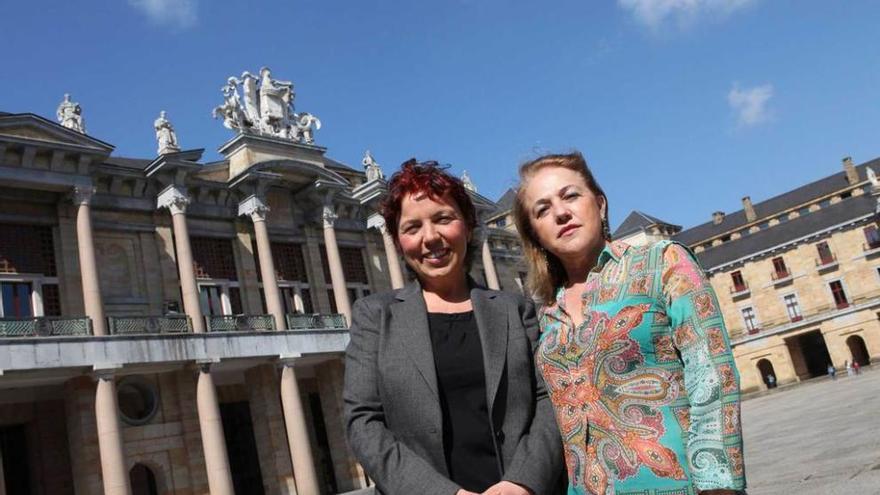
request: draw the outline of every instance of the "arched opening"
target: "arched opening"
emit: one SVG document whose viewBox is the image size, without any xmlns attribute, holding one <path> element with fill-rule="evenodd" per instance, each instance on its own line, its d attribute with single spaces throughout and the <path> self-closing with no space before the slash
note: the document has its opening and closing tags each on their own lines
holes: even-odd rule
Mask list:
<svg viewBox="0 0 880 495">
<path fill-rule="evenodd" d="M 155 476 L 151 470 L 146 466 L 142 464 L 135 464 L 132 468 L 129 473 L 132 491 L 132 495 L 158 495 L 158 490 Z"/>
<path fill-rule="evenodd" d="M 862 337 L 858 335 L 853 335 L 847 338 L 846 342 L 849 348 L 852 358 L 852 362 L 857 363 L 861 366 L 870 365 L 870 357 L 865 343 Z"/>
<path fill-rule="evenodd" d="M 763 382 L 768 389 L 776 387 L 777 383 L 777 378 L 772 363 L 767 359 L 762 359 L 757 362 L 757 367 L 761 375 Z"/>
</svg>

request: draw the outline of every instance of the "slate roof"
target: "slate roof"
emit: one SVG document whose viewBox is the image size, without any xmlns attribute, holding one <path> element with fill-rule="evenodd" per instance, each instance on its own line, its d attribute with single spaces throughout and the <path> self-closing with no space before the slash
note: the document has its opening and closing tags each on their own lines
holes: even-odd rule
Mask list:
<svg viewBox="0 0 880 495">
<path fill-rule="evenodd" d="M 848 221 L 874 212 L 877 204 L 876 198 L 868 194 L 848 198 L 832 205 L 735 240 L 729 241 L 696 254 L 703 268 L 710 269 L 737 260 L 793 240 L 798 239 Z"/>
<path fill-rule="evenodd" d="M 675 225 L 652 216 L 637 210 L 629 214 L 617 229 L 613 232 L 612 237 L 616 239 L 639 231 L 652 225 L 663 225 L 681 229 L 681 226 Z"/>
<path fill-rule="evenodd" d="M 828 195 L 845 188 L 849 185 L 844 170 L 837 173 L 797 188 L 753 205 L 758 219 L 770 217 L 775 214 L 808 202 L 819 197 Z M 721 223 L 716 225 L 712 220 L 676 234 L 673 239 L 687 245 L 692 246 L 706 239 L 711 238 L 728 231 L 734 230 L 749 223 L 742 209 L 725 216 Z M 880 158 L 855 166 L 861 182 L 867 179 L 865 167 L 870 166 L 876 171 L 880 172 Z"/>
<path fill-rule="evenodd" d="M 154 160 L 150 159 L 143 159 L 123 157 L 116 157 L 112 156 L 105 159 L 104 164 L 113 165 L 126 168 L 142 170 L 146 168 Z"/>
<path fill-rule="evenodd" d="M 516 191 L 512 188 L 509 188 L 495 203 L 496 207 L 490 216 L 494 216 L 499 215 L 508 211 L 513 208 L 516 195 Z"/>
</svg>

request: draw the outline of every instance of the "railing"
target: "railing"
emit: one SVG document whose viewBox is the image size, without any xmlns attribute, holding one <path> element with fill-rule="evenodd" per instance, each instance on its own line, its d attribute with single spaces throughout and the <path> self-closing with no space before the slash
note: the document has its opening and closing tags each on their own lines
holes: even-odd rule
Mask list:
<svg viewBox="0 0 880 495">
<path fill-rule="evenodd" d="M 110 333 L 114 335 L 122 335 L 168 333 L 192 333 L 191 321 L 187 315 L 167 315 L 165 316 L 145 316 L 123 317 L 108 317 Z"/>
<path fill-rule="evenodd" d="M 286 317 L 289 330 L 318 329 L 343 329 L 347 328 L 346 323 L 345 316 L 341 314 L 288 314 Z"/>
<path fill-rule="evenodd" d="M 238 331 L 256 331 L 275 330 L 274 319 L 272 315 L 205 315 L 207 326 L 209 332 Z"/>
<path fill-rule="evenodd" d="M 0 337 L 81 336 L 87 336 L 92 334 L 91 320 L 87 317 L 74 318 L 34 317 L 32 318 L 0 318 Z"/>
<path fill-rule="evenodd" d="M 730 289 L 730 294 L 734 297 L 742 296 L 749 293 L 750 289 L 747 282 L 743 282 L 742 284 L 734 284 Z"/>
<path fill-rule="evenodd" d="M 837 265 L 838 261 L 835 255 L 833 253 L 828 256 L 824 257 L 820 257 L 819 259 L 815 260 L 816 267 L 820 270 L 830 268 Z"/>
<path fill-rule="evenodd" d="M 771 277 L 774 283 L 776 284 L 784 282 L 791 280 L 792 276 L 791 272 L 787 269 L 783 271 L 777 270 L 771 272 Z"/>
</svg>

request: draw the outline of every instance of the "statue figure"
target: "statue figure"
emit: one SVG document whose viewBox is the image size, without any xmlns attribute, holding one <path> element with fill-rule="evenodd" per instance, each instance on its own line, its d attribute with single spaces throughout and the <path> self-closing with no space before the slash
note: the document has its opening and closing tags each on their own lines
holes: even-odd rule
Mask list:
<svg viewBox="0 0 880 495">
<path fill-rule="evenodd" d="M 468 190 L 476 193 L 477 191 L 476 187 L 465 170 L 462 174 L 461 179 L 464 187 Z"/>
<path fill-rule="evenodd" d="M 880 189 L 880 180 L 876 174 L 871 167 L 866 167 L 867 176 L 870 183 L 872 187 L 872 189 L 876 190 Z"/>
<path fill-rule="evenodd" d="M 232 130 L 239 130 L 242 132 L 248 132 L 250 127 L 250 123 L 246 121 L 239 94 L 237 89 L 239 82 L 235 77 L 230 77 L 222 90 L 224 97 L 224 104 L 215 108 L 212 113 L 214 119 L 221 115 L 224 120 L 224 126 Z"/>
<path fill-rule="evenodd" d="M 252 125 L 260 122 L 260 115 L 257 82 L 257 77 L 247 71 L 242 73 L 241 80 L 244 97 L 244 113 L 247 119 Z"/>
<path fill-rule="evenodd" d="M 57 119 L 62 126 L 84 134 L 86 133 L 81 107 L 78 103 L 70 101 L 70 95 L 65 92 L 63 101 L 59 105 L 56 112 Z"/>
<path fill-rule="evenodd" d="M 179 152 L 180 148 L 178 144 L 177 137 L 172 125 L 166 118 L 166 112 L 164 111 L 160 111 L 160 115 L 154 122 L 154 128 L 156 132 L 156 137 L 158 144 L 158 154 L 161 155 L 169 153 Z"/>
<path fill-rule="evenodd" d="M 375 180 L 383 179 L 384 175 L 379 164 L 375 160 L 369 150 L 366 151 L 362 161 L 365 171 L 367 182 L 371 182 Z"/>
<path fill-rule="evenodd" d="M 315 130 L 321 129 L 321 123 L 319 119 L 313 115 L 304 112 L 304 113 L 294 115 L 294 124 L 290 130 L 292 134 L 289 136 L 296 141 L 307 144 L 314 144 L 314 132 L 312 129 L 313 126 Z"/>
<path fill-rule="evenodd" d="M 293 82 L 276 80 L 271 78 L 271 70 L 264 66 L 260 71 L 261 84 L 259 89 L 260 111 L 261 120 L 260 122 L 261 132 L 280 137 L 289 137 L 290 116 L 288 111 L 292 102 Z"/>
<path fill-rule="evenodd" d="M 224 127 L 243 133 L 252 133 L 310 144 L 314 144 L 314 131 L 320 129 L 321 123 L 317 117 L 308 113 L 296 113 L 294 103 L 295 95 L 293 82 L 273 79 L 269 68 L 263 66 L 258 76 L 246 71 L 241 74 L 241 80 L 231 76 L 222 90 L 225 102 L 212 110 L 214 118 L 222 118 Z"/>
</svg>

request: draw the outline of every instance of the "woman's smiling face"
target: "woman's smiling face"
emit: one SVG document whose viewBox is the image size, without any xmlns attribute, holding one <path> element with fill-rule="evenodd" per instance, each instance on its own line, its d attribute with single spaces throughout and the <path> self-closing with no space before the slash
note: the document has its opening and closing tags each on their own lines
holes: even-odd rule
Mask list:
<svg viewBox="0 0 880 495">
<path fill-rule="evenodd" d="M 470 234 L 459 206 L 448 195 L 438 198 L 432 198 L 422 192 L 405 196 L 402 201 L 397 240 L 405 260 L 423 283 L 446 285 L 457 283 L 464 274 L 464 265 Z"/>
</svg>

